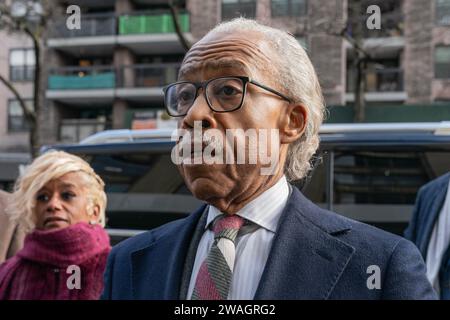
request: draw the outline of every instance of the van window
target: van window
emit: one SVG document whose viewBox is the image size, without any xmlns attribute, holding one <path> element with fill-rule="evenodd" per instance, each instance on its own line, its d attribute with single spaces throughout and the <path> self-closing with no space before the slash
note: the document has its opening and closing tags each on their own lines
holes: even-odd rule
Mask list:
<svg viewBox="0 0 450 320">
<path fill-rule="evenodd" d="M 332 202 L 332 206 L 327 205 L 327 166 L 329 159 L 329 153 L 323 153 L 321 162 L 305 185 L 304 190 L 305 195 L 314 202 L 354 219 L 368 223 L 401 235 L 410 219 L 417 192 L 421 186 L 450 170 L 450 152 L 404 152 L 369 150 L 358 150 L 356 151 L 335 151 L 334 156 L 334 172 Z"/>
</svg>

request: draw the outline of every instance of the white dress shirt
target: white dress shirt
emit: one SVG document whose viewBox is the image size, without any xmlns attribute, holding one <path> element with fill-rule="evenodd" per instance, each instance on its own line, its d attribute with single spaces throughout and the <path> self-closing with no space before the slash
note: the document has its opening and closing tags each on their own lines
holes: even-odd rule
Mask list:
<svg viewBox="0 0 450 320">
<path fill-rule="evenodd" d="M 260 226 L 256 231 L 236 237 L 236 256 L 233 275 L 228 298 L 230 300 L 245 300 L 253 299 L 255 294 L 268 257 L 281 214 L 287 202 L 289 195 L 289 186 L 284 175 L 277 183 L 242 208 L 236 214 Z M 223 214 L 215 207 L 210 205 L 204 233 L 199 243 L 191 276 L 187 298 L 191 299 L 192 294 L 199 269 L 201 265 L 207 256 L 214 241 L 214 233 L 209 228 L 210 223 L 212 223 L 217 216 Z"/>
<path fill-rule="evenodd" d="M 443 256 L 450 243 L 450 181 L 449 184 L 445 200 L 437 220 L 434 226 L 430 239 L 427 251 L 426 263 L 427 267 L 427 276 L 437 293 L 440 294 L 439 277 L 439 272 L 441 265 Z"/>
</svg>

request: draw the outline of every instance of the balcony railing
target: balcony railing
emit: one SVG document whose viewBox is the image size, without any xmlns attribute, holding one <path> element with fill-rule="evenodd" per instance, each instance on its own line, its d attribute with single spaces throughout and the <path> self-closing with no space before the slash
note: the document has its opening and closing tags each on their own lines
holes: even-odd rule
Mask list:
<svg viewBox="0 0 450 320">
<path fill-rule="evenodd" d="M 107 129 L 111 128 L 111 124 L 103 119 L 62 119 L 60 126 L 60 141 L 63 143 L 76 143 L 93 134 Z"/>
<path fill-rule="evenodd" d="M 176 81 L 179 68 L 180 68 L 180 64 L 176 63 L 163 63 L 161 64 L 140 64 L 120 67 L 119 71 L 118 82 L 118 87 L 127 88 L 154 87 L 160 87 L 172 82 Z"/>
<path fill-rule="evenodd" d="M 71 30 L 67 27 L 66 23 L 66 18 L 60 19 L 55 22 L 54 23 L 50 29 L 49 27 L 50 32 L 49 37 L 52 38 L 64 38 L 81 37 L 100 36 L 115 35 L 117 32 L 117 20 L 114 14 L 81 14 L 81 24 L 80 29 L 75 29 Z"/>
<path fill-rule="evenodd" d="M 403 70 L 399 68 L 388 68 L 384 69 L 376 69 L 372 71 L 368 71 L 366 74 L 366 91 L 371 92 L 399 92 L 404 90 L 403 81 Z"/>
<path fill-rule="evenodd" d="M 119 28 L 118 32 L 120 35 L 137 34 L 173 33 L 175 32 L 175 28 L 171 14 L 169 12 L 161 11 L 154 12 L 137 12 L 129 15 L 119 16 Z M 182 32 L 190 32 L 190 15 L 186 12 L 179 12 L 178 19 L 180 26 Z"/>
<path fill-rule="evenodd" d="M 116 73 L 113 67 L 107 66 L 96 66 L 92 67 L 65 67 L 50 69 L 48 80 L 48 88 L 51 90 L 63 90 L 68 89 L 72 90 L 83 89 L 95 89 L 114 88 L 116 85 Z"/>
<path fill-rule="evenodd" d="M 235 1 L 222 1 L 222 20 L 228 20 L 236 17 L 243 16 L 247 18 L 255 18 L 256 14 L 256 1 L 247 1 L 237 0 Z"/>
<path fill-rule="evenodd" d="M 175 33 L 175 28 L 171 14 L 167 11 L 140 11 L 118 17 L 111 13 L 103 14 L 81 14 L 81 28 L 72 30 L 69 29 L 66 24 L 66 18 L 58 20 L 51 26 L 49 36 L 51 38 L 62 38 L 85 37 L 97 36 L 118 35 L 141 34 L 148 34 L 171 33 Z M 180 27 L 182 32 L 190 32 L 190 16 L 188 12 L 180 12 L 178 16 Z"/>
<path fill-rule="evenodd" d="M 65 90 L 123 88 L 133 88 L 160 87 L 172 82 L 176 81 L 180 63 L 162 63 L 160 64 L 140 64 L 124 66 L 117 68 L 110 66 L 72 67 L 68 67 L 54 68 L 49 70 L 48 87 L 49 90 Z"/>
<path fill-rule="evenodd" d="M 366 92 L 400 92 L 404 91 L 403 70 L 399 68 L 386 68 L 382 69 L 378 69 L 368 70 L 365 75 L 366 77 Z M 354 84 L 355 78 L 353 72 L 349 72 L 348 76 L 347 87 L 347 92 L 353 92 L 354 88 Z"/>
</svg>

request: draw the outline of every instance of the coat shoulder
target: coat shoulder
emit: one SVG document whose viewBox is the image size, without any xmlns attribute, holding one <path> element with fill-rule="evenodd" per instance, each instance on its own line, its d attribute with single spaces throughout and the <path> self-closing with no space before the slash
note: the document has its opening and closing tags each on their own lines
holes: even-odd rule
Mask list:
<svg viewBox="0 0 450 320">
<path fill-rule="evenodd" d="M 124 252 L 131 252 L 139 250 L 149 246 L 154 242 L 167 236 L 175 233 L 187 223 L 186 218 L 176 220 L 168 223 L 158 227 L 129 238 L 119 243 L 113 247 L 113 253 Z"/>
<path fill-rule="evenodd" d="M 418 194 L 423 196 L 431 193 L 433 194 L 437 192 L 441 192 L 443 190 L 447 190 L 448 185 L 450 180 L 450 172 L 448 173 L 443 175 L 435 179 L 430 181 L 426 184 L 422 186 L 419 190 Z"/>
</svg>

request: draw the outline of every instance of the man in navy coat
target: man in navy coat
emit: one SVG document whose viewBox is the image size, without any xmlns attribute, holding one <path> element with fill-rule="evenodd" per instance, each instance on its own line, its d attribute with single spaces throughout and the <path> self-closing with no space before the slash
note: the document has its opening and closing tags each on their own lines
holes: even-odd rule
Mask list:
<svg viewBox="0 0 450 320">
<path fill-rule="evenodd" d="M 415 243 L 419 249 L 427 265 L 427 274 L 428 278 L 439 295 L 441 299 L 450 300 L 450 195 L 450 172 L 449 172 L 429 182 L 420 189 L 417 196 L 416 202 L 411 221 L 408 227 L 405 231 L 405 237 Z"/>
<path fill-rule="evenodd" d="M 310 161 L 319 144 L 318 133 L 325 109 L 319 81 L 309 58 L 295 38 L 285 32 L 258 24 L 254 21 L 241 18 L 217 26 L 191 48 L 184 58 L 179 74 L 179 81 L 165 88 L 165 104 L 169 114 L 179 119 L 178 126 L 185 132 L 176 145 L 182 149 L 195 146 L 177 164 L 187 186 L 195 197 L 204 201 L 204 205 L 185 219 L 175 221 L 125 241 L 114 247 L 109 257 L 102 299 L 435 299 L 436 295 L 426 277 L 425 265 L 417 248 L 407 240 L 322 209 L 313 204 L 287 182 L 304 178 L 310 168 Z M 232 157 L 221 162 L 221 150 Z M 200 149 L 195 149 L 199 129 L 201 138 Z M 227 136 L 232 128 L 235 135 Z M 251 139 L 256 131 L 258 139 Z M 258 157 L 252 161 L 255 151 Z"/>
</svg>

